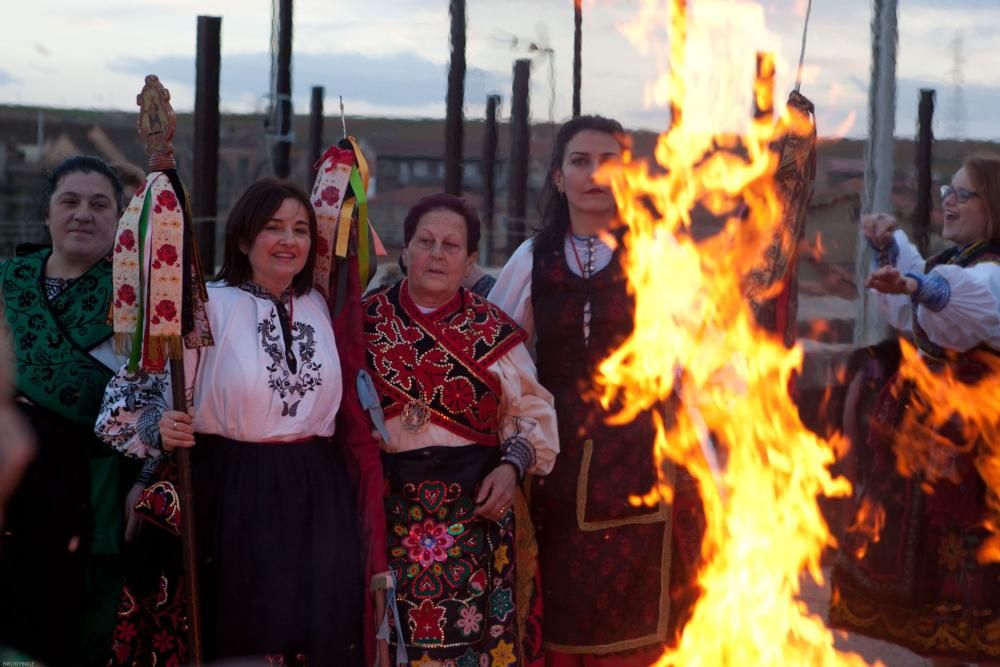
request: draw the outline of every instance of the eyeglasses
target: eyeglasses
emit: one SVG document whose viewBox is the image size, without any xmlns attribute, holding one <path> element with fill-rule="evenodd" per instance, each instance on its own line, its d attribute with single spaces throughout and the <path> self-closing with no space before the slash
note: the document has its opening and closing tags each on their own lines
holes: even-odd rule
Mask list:
<svg viewBox="0 0 1000 667">
<path fill-rule="evenodd" d="M 952 195 L 956 195 L 960 203 L 966 203 L 970 198 L 979 197 L 979 194 L 973 191 L 962 188 L 956 188 L 950 185 L 941 185 L 940 192 L 942 202 Z"/>
</svg>

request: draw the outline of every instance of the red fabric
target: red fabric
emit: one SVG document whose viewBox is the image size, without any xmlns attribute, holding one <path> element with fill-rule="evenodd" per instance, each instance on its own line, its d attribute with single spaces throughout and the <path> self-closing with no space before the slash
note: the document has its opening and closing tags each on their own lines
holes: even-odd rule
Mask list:
<svg viewBox="0 0 1000 667">
<path fill-rule="evenodd" d="M 361 292 L 356 254 L 343 261 L 349 262 L 346 272 L 334 271 L 328 301 L 341 365 L 343 381 L 343 397 L 338 415 L 335 439 L 343 451 L 348 472 L 357 490 L 358 525 L 364 552 L 362 556 L 365 567 L 367 588 L 373 575 L 387 570 L 386 524 L 383 500 L 383 475 L 378 444 L 371 434 L 372 428 L 368 415 L 361 406 L 357 393 L 356 382 L 358 371 L 366 367 L 361 305 Z M 372 596 L 367 594 L 363 622 L 368 665 L 374 662 L 375 640 L 374 609 Z M 348 281 L 345 300 L 338 316 L 336 312 L 337 278 L 346 275 Z"/>
<path fill-rule="evenodd" d="M 561 653 L 549 650 L 546 652 L 545 667 L 648 667 L 655 664 L 662 653 L 662 648 L 658 647 L 654 649 L 644 649 L 625 654 L 607 655 L 573 654 Z"/>
</svg>

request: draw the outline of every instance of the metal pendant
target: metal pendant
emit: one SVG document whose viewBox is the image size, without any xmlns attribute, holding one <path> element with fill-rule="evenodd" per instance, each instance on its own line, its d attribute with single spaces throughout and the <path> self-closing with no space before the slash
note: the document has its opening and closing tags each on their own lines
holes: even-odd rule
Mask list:
<svg viewBox="0 0 1000 667">
<path fill-rule="evenodd" d="M 408 432 L 416 434 L 422 431 L 430 419 L 430 408 L 423 400 L 415 399 L 406 405 L 402 410 L 401 417 L 403 428 Z"/>
</svg>

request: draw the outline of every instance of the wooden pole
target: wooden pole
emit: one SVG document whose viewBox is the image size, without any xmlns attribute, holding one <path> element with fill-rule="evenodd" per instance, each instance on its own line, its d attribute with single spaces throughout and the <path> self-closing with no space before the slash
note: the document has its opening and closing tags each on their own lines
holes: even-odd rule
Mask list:
<svg viewBox="0 0 1000 667">
<path fill-rule="evenodd" d="M 493 263 L 493 254 L 495 230 L 494 220 L 495 216 L 495 173 L 496 155 L 498 140 L 497 113 L 501 100 L 499 95 L 493 94 L 488 96 L 487 100 L 481 164 L 484 197 L 483 206 L 483 221 L 486 231 L 485 238 L 486 240 L 482 263 L 488 266 Z"/>
<path fill-rule="evenodd" d="M 530 60 L 518 59 L 514 65 L 511 116 L 511 132 L 510 177 L 508 187 L 507 236 L 506 250 L 509 257 L 526 238 L 526 201 L 530 134 L 529 129 L 529 104 Z"/>
<path fill-rule="evenodd" d="M 935 91 L 931 89 L 921 89 L 918 110 L 918 130 L 916 152 L 917 184 L 917 199 L 913 223 L 914 241 L 923 256 L 927 256 L 929 245 L 929 234 L 932 199 L 933 131 L 932 124 L 935 102 Z"/>
<path fill-rule="evenodd" d="M 291 79 L 292 35 L 292 0 L 279 0 L 279 13 L 278 17 L 279 27 L 276 77 L 275 82 L 277 125 L 274 129 L 277 136 L 273 151 L 273 164 L 275 175 L 280 178 L 288 178 L 290 171 L 291 132 L 292 124 Z"/>
<path fill-rule="evenodd" d="M 324 88 L 320 86 L 313 86 L 311 93 L 310 113 L 309 146 L 310 180 L 307 186 L 307 192 L 311 191 L 312 185 L 315 181 L 317 174 L 318 161 L 324 150 L 323 134 L 324 118 Z"/>
<path fill-rule="evenodd" d="M 199 16 L 197 22 L 196 88 L 194 110 L 193 193 L 192 211 L 194 222 L 194 232 L 200 255 L 209 274 L 213 274 L 216 262 L 215 244 L 218 189 L 218 161 L 220 120 L 219 96 L 221 54 L 221 17 Z"/>
<path fill-rule="evenodd" d="M 450 194 L 461 195 L 462 188 L 463 150 L 463 122 L 464 88 L 466 68 L 466 25 L 465 0 L 450 0 L 449 11 L 451 18 L 451 30 L 450 35 L 451 53 L 446 104 L 445 143 L 445 191 Z"/>
<path fill-rule="evenodd" d="M 872 22 L 872 72 L 869 95 L 869 138 L 866 146 L 865 194 L 862 213 L 895 213 L 892 203 L 892 188 L 895 170 L 894 153 L 894 124 L 896 105 L 896 55 L 898 39 L 897 0 L 874 0 Z M 889 332 L 875 302 L 863 285 L 871 265 L 871 252 L 859 223 L 856 256 L 855 279 L 859 295 L 855 327 L 855 344 L 872 345 L 883 339 Z"/>
<path fill-rule="evenodd" d="M 573 118 L 578 117 L 581 113 L 581 86 L 582 64 L 582 0 L 574 0 L 574 46 L 573 69 L 573 89 L 572 112 Z"/>
</svg>

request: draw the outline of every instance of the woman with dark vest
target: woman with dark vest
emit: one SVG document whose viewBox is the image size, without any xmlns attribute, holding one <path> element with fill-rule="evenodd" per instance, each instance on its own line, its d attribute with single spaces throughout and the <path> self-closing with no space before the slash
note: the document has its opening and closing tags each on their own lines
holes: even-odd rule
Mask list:
<svg viewBox="0 0 1000 667">
<path fill-rule="evenodd" d="M 565 123 L 558 132 L 548 176 L 541 197 L 542 226 L 534 238 L 522 244 L 506 264 L 490 297 L 535 337 L 539 380 L 555 397 L 561 453 L 549 477 L 533 480 L 530 490 L 532 517 L 537 527 L 543 604 L 543 633 L 548 667 L 644 666 L 652 663 L 675 633 L 679 608 L 689 602 L 690 591 L 682 586 L 699 550 L 699 504 L 692 480 L 678 472 L 674 506 L 632 507 L 628 497 L 650 491 L 657 478 L 653 458 L 654 429 L 650 414 L 620 427 L 606 423 L 615 408 L 606 410 L 597 402 L 597 365 L 627 337 L 633 328 L 633 313 L 620 256 L 615 201 L 609 188 L 594 181 L 599 167 L 612 168 L 621 160 L 627 138 L 619 122 L 598 116 L 582 116 Z"/>
<path fill-rule="evenodd" d="M 50 173 L 41 211 L 53 245 L 23 254 L 0 264 L 3 323 L 9 330 L 16 360 L 16 403 L 34 430 L 38 453 L 9 504 L 0 547 L 0 641 L 48 664 L 99 664 L 111 640 L 122 570 L 120 560 L 125 524 L 126 488 L 137 470 L 124 474 L 122 457 L 102 445 L 92 433 L 105 387 L 121 360 L 114 352 L 108 315 L 112 289 L 110 256 L 121 209 L 122 187 L 116 173 L 97 157 L 77 156 L 64 160 Z"/>
<path fill-rule="evenodd" d="M 397 618 L 391 640 L 400 659 L 404 648 L 411 664 L 526 665 L 539 648 L 537 628 L 526 628 L 531 574 L 519 569 L 518 546 L 524 536 L 515 517 L 516 488 L 527 473 L 544 474 L 550 470 L 558 450 L 552 396 L 536 382 L 534 365 L 524 345 L 524 331 L 498 308 L 461 285 L 476 261 L 480 230 L 478 216 L 462 199 L 444 194 L 424 198 L 410 210 L 405 220 L 403 260 L 407 278 L 364 299 L 366 349 L 384 416 L 382 430 L 390 568 L 395 576 Z"/>
<path fill-rule="evenodd" d="M 964 662 L 1000 665 L 1000 564 L 981 564 L 976 558 L 986 536 L 987 498 L 998 492 L 986 486 L 977 468 L 986 447 L 983 436 L 957 414 L 943 429 L 905 419 L 907 413 L 919 415 L 929 399 L 897 375 L 880 394 L 874 411 L 868 440 L 873 459 L 862 494 L 884 510 L 884 527 L 878 541 L 863 543 L 860 533 L 849 533 L 832 577 L 834 589 L 830 617 L 835 626 L 900 644 L 943 665 Z M 892 327 L 911 333 L 925 364 L 935 373 L 953 372 L 960 381 L 971 384 L 982 380 L 1000 351 L 1000 157 L 984 156 L 968 158 L 949 183 L 941 188 L 944 222 L 942 236 L 955 245 L 925 261 L 891 215 L 872 215 L 863 220 L 864 232 L 875 252 L 875 262 L 867 282 Z M 915 437 L 928 444 L 927 461 L 912 478 L 898 474 L 896 444 Z"/>
</svg>

